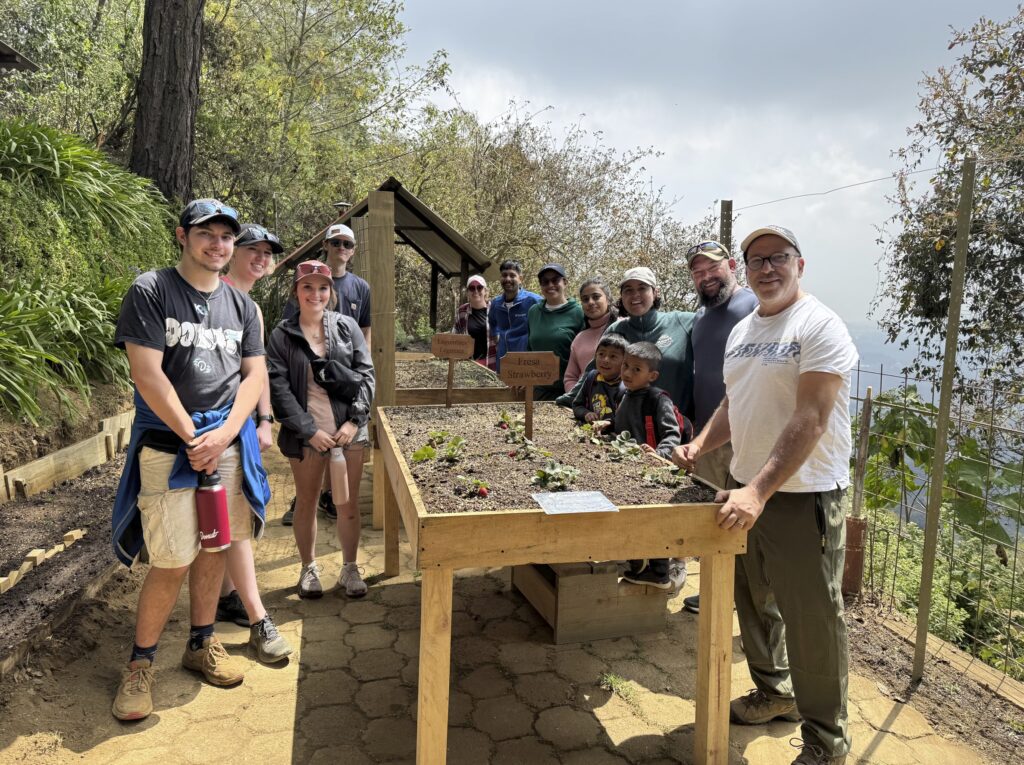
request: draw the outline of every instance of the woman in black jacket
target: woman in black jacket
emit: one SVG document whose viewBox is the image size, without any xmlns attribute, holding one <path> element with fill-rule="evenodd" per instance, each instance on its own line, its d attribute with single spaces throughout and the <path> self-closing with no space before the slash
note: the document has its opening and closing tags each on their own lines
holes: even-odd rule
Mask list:
<svg viewBox="0 0 1024 765">
<path fill-rule="evenodd" d="M 344 560 L 337 584 L 351 597 L 362 597 L 368 591 L 357 565 L 360 528 L 358 498 L 369 413 L 374 390 L 374 370 L 362 332 L 354 320 L 330 309 L 335 300 L 330 268 L 320 261 L 307 261 L 297 265 L 293 289 L 300 312 L 278 324 L 271 335 L 267 349 L 272 407 L 281 426 L 277 445 L 291 463 L 296 491 L 293 530 L 302 564 L 297 593 L 304 598 L 321 598 L 320 567 L 315 558 L 317 526 L 316 507 L 325 470 L 330 470 L 333 497 L 338 514 L 337 532 Z"/>
</svg>

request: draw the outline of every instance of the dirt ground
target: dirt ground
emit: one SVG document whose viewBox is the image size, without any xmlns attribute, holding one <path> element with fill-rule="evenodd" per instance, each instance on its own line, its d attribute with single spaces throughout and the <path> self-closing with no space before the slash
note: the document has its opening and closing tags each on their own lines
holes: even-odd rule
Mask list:
<svg viewBox="0 0 1024 765">
<path fill-rule="evenodd" d="M 386 409 L 395 434 L 406 457 L 429 512 L 476 512 L 538 507 L 531 494 L 551 490 L 531 482 L 536 472 L 548 459 L 539 454 L 525 460 L 515 443 L 508 443 L 509 430 L 497 427 L 502 413 L 521 421 L 524 416 L 522 404 L 483 405 L 421 408 L 399 407 Z M 652 456 L 613 462 L 608 445 L 585 442 L 575 432 L 576 424 L 570 410 L 551 403 L 535 404 L 533 442 L 561 464 L 578 468 L 580 476 L 569 490 L 601 491 L 616 505 L 701 502 L 713 501 L 715 493 L 684 478 L 678 488 L 650 484 L 643 479 L 644 471 L 665 472 L 666 468 Z M 440 458 L 445 447 L 437 446 L 438 457 L 417 463 L 410 456 L 427 443 L 433 431 L 445 431 L 466 439 L 465 454 L 453 464 Z M 467 483 L 474 479 L 487 483 L 487 497 L 466 496 Z"/>
<path fill-rule="evenodd" d="M 425 388 L 445 388 L 447 384 L 448 362 L 436 359 L 418 361 L 398 360 L 395 364 L 396 389 Z M 455 362 L 454 388 L 499 388 L 506 387 L 493 372 L 473 361 L 463 360 Z"/>
</svg>

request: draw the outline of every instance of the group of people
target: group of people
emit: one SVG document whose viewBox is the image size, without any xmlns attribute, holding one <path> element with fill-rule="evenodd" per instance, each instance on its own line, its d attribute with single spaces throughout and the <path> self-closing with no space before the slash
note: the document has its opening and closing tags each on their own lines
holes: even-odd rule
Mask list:
<svg viewBox="0 0 1024 765">
<path fill-rule="evenodd" d="M 614 305 L 610 286 L 599 277 L 585 280 L 573 299 L 562 264 L 546 263 L 537 274 L 540 294 L 524 289 L 521 263 L 508 259 L 501 264 L 501 293 L 491 301 L 484 277 L 470 276 L 454 329 L 474 336 L 474 358 L 496 371 L 509 351 L 552 351 L 560 360 L 560 379 L 537 394 L 571 407 L 578 420 L 610 432 L 630 431 L 645 448 L 719 486 L 719 526 L 747 532 L 747 553 L 737 556 L 735 598 L 743 643 L 755 689 L 730 704 L 734 722 L 759 725 L 774 719 L 802 720 L 803 749 L 794 763 L 844 763 L 851 744 L 847 724 L 847 644 L 840 585 L 845 549 L 844 491 L 848 484 L 850 375 L 858 354 L 841 319 L 800 287 L 806 261 L 795 234 L 781 226 L 753 230 L 740 244 L 748 287 L 736 281 L 737 261 L 722 243 L 705 240 L 685 254 L 700 306 L 697 312 L 663 310 L 657 277 L 649 267 L 626 270 Z M 114 339 L 127 353 L 136 390 L 136 419 L 113 515 L 115 552 L 129 566 L 144 552 L 150 564 L 139 599 L 134 645 L 112 708 L 119 720 L 139 720 L 152 712 L 153 664 L 159 639 L 187 575 L 191 626 L 182 664 L 215 685 L 234 685 L 244 678 L 240 661 L 228 655 L 214 633 L 215 620 L 232 620 L 250 626 L 250 645 L 262 662 L 281 662 L 292 652 L 258 597 L 250 540 L 262 535 L 269 490 L 259 453 L 271 445 L 271 423 L 281 420 L 277 446 L 290 462 L 297 493 L 289 512 L 301 563 L 298 596 L 311 599 L 324 594 L 315 553 L 317 506 L 333 512 L 343 557 L 337 584 L 351 598 L 366 594 L 357 559 L 360 533 L 358 493 L 375 379 L 369 352 L 369 288 L 346 268 L 356 250 L 352 229 L 334 224 L 325 233 L 326 262 L 306 261 L 295 267 L 291 306 L 265 342 L 262 314 L 247 293 L 283 249 L 275 236 L 260 225 L 240 225 L 236 211 L 215 199 L 189 203 L 175 232 L 182 253 L 177 266 L 140 275 L 125 296 Z M 217 472 L 225 489 L 233 544 L 223 553 L 202 554 L 194 501 L 200 474 Z M 672 560 L 631 560 L 626 580 L 671 588 Z M 686 607 L 699 613 L 699 598 L 688 598 Z"/>
<path fill-rule="evenodd" d="M 567 297 L 566 273 L 560 264 L 546 264 L 537 274 L 541 295 L 523 288 L 521 264 L 510 259 L 500 264 L 502 294 L 489 301 L 486 282 L 480 275 L 470 278 L 468 300 L 453 331 L 470 333 L 477 339 L 475 359 L 496 371 L 509 351 L 553 351 L 561 361 L 561 380 L 537 394 L 571 407 L 577 419 L 612 433 L 629 431 L 642 446 L 718 487 L 719 526 L 747 532 L 747 552 L 736 561 L 735 599 L 745 653 L 755 689 L 729 704 L 733 722 L 757 726 L 775 719 L 802 721 L 802 747 L 793 765 L 844 764 L 850 745 L 847 717 L 847 635 L 840 588 L 845 555 L 845 518 L 842 500 L 849 483 L 850 433 L 850 378 L 858 353 L 841 318 L 800 287 L 806 261 L 794 232 L 772 224 L 752 231 L 740 244 L 748 287 L 738 284 L 736 259 L 722 243 L 707 240 L 691 247 L 685 256 L 700 305 L 698 312 L 664 311 L 655 273 L 643 266 L 625 271 L 614 306 L 607 283 L 597 277 L 583 281 L 578 301 Z M 631 559 L 624 580 L 669 589 L 686 577 L 679 561 Z M 684 599 L 686 609 L 699 614 L 698 595 Z"/>
<path fill-rule="evenodd" d="M 294 534 L 302 566 L 297 588 L 300 598 L 322 597 L 321 567 L 316 558 L 316 509 L 323 485 L 335 514 L 342 558 L 337 587 L 351 599 L 368 592 L 357 561 L 360 536 L 358 497 L 375 378 L 369 351 L 369 287 L 346 268 L 355 252 L 355 234 L 345 225 L 332 225 L 325 236 L 326 262 L 311 260 L 296 266 L 289 309 L 267 338 L 261 311 L 248 295 L 254 284 L 273 270 L 274 257 L 284 251 L 277 237 L 261 225 L 240 223 L 236 210 L 212 198 L 187 204 L 175 232 L 182 253 L 177 265 L 140 275 L 125 294 L 115 333 L 115 343 L 127 353 L 135 389 L 136 416 L 113 513 L 113 538 L 116 555 L 128 566 L 143 556 L 150 563 L 139 599 L 133 648 L 111 709 L 120 720 L 142 720 L 152 712 L 153 665 L 160 637 L 187 576 L 191 629 L 181 664 L 219 687 L 243 681 L 244 663 L 228 654 L 214 632 L 215 621 L 232 621 L 250 628 L 249 646 L 262 663 L 283 662 L 293 651 L 262 603 L 257 585 L 251 540 L 262 536 L 270 490 L 260 453 L 271 446 L 274 416 L 281 422 L 276 444 L 290 463 L 295 483 Z M 220 483 L 226 499 L 230 544 L 225 550 L 203 550 L 195 496 L 201 484 Z"/>
</svg>

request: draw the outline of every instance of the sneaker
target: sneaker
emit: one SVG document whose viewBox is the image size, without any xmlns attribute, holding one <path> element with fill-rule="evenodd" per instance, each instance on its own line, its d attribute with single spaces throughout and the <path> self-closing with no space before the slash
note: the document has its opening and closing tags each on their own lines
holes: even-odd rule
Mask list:
<svg viewBox="0 0 1024 765">
<path fill-rule="evenodd" d="M 216 613 L 216 621 L 225 622 L 232 622 L 240 626 L 249 627 L 249 617 L 237 591 L 238 590 L 234 590 L 225 596 L 219 598 Z"/>
<path fill-rule="evenodd" d="M 337 511 L 333 501 L 331 492 L 328 490 L 321 493 L 318 502 L 318 509 L 323 512 L 326 518 L 330 520 L 337 520 Z"/>
<path fill-rule="evenodd" d="M 659 589 L 668 590 L 672 588 L 672 583 L 668 574 L 660 575 L 645 565 L 639 572 L 629 569 L 623 575 L 623 580 L 633 584 L 654 586 Z"/>
<path fill-rule="evenodd" d="M 344 588 L 347 596 L 351 598 L 360 598 L 366 595 L 368 588 L 362 577 L 362 572 L 356 563 L 345 563 L 339 575 L 338 586 Z"/>
<path fill-rule="evenodd" d="M 112 715 L 121 721 L 140 720 L 152 714 L 153 708 L 151 691 L 153 682 L 152 662 L 145 659 L 138 659 L 129 663 L 127 671 L 123 675 L 112 706 Z"/>
<path fill-rule="evenodd" d="M 279 632 L 270 615 L 266 614 L 262 620 L 250 627 L 249 647 L 256 651 L 258 659 L 263 663 L 272 664 L 285 660 L 294 650 Z"/>
<path fill-rule="evenodd" d="M 792 765 L 844 765 L 847 759 L 847 755 L 832 756 L 828 754 L 819 746 L 814 744 L 806 743 L 799 739 L 791 739 L 790 744 L 795 747 L 801 749 L 801 751 L 797 758 L 793 761 Z"/>
<path fill-rule="evenodd" d="M 183 667 L 202 674 L 208 683 L 217 686 L 230 686 L 241 682 L 244 678 L 244 671 L 242 661 L 229 655 L 215 635 L 205 639 L 201 648 L 194 650 L 190 649 L 187 644 L 182 661 Z"/>
<path fill-rule="evenodd" d="M 289 508 L 282 517 L 281 522 L 282 526 L 292 526 L 295 508 L 296 499 L 293 497 L 291 502 Z"/>
<path fill-rule="evenodd" d="M 765 724 L 775 719 L 781 719 L 792 722 L 799 722 L 801 718 L 793 698 L 771 697 L 759 690 L 754 689 L 746 695 L 730 701 L 730 719 L 738 724 L 751 725 L 760 725 Z"/>
<path fill-rule="evenodd" d="M 698 614 L 700 613 L 699 605 L 700 595 L 694 595 L 684 598 L 683 603 L 683 609 L 691 613 Z"/>
<path fill-rule="evenodd" d="M 322 597 L 323 593 L 323 588 L 319 576 L 321 570 L 317 562 L 313 561 L 302 569 L 298 585 L 298 594 L 300 598 L 316 599 Z"/>
<path fill-rule="evenodd" d="M 671 559 L 670 562 L 668 575 L 671 583 L 671 588 L 674 595 L 678 594 L 684 586 L 687 579 L 687 571 L 685 559 Z"/>
</svg>

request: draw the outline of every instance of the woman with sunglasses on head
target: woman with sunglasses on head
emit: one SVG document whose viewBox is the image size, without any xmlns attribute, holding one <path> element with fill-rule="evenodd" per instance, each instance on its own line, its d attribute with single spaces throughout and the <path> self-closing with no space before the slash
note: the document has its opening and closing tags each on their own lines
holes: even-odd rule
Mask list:
<svg viewBox="0 0 1024 765">
<path fill-rule="evenodd" d="M 330 475 L 332 497 L 337 513 L 337 533 L 344 560 L 337 584 L 351 598 L 363 597 L 368 590 L 357 564 L 360 529 L 358 498 L 370 408 L 374 390 L 374 372 L 367 344 L 356 321 L 332 309 L 335 299 L 330 267 L 318 261 L 307 261 L 297 265 L 293 289 L 298 307 L 297 314 L 280 322 L 271 335 L 267 350 L 272 400 L 275 415 L 281 423 L 278 445 L 291 464 L 296 490 L 293 530 L 302 566 L 297 592 L 301 598 L 321 598 L 320 566 L 316 560 L 317 503 L 325 473 Z"/>
<path fill-rule="evenodd" d="M 569 359 L 571 345 L 575 337 L 586 326 L 583 311 L 576 299 L 567 297 L 567 282 L 563 267 L 556 263 L 548 263 L 541 268 L 538 275 L 543 301 L 531 306 L 527 315 L 528 327 L 528 351 L 553 351 L 560 361 L 559 378 L 553 385 L 535 387 L 534 394 L 537 400 L 553 400 L 565 393 L 563 382 Z"/>
<path fill-rule="evenodd" d="M 255 629 L 254 642 L 258 658 L 265 663 L 272 663 L 286 659 L 293 649 L 279 633 L 263 604 L 258 591 L 252 545 L 244 542 L 232 544 L 227 550 L 226 567 L 216 614 L 216 621 L 232 622 Z M 244 224 L 235 239 L 234 251 L 226 274 L 220 277 L 223 282 L 248 295 L 256 281 L 272 271 L 274 255 L 283 253 L 284 249 L 277 237 L 262 226 L 254 224 Z M 257 404 L 256 412 L 258 441 L 261 453 L 272 444 L 272 421 L 269 385 L 266 381 Z M 260 306 L 255 304 L 262 338 L 265 334 L 264 320 Z"/>
<path fill-rule="evenodd" d="M 598 276 L 586 280 L 579 289 L 579 296 L 587 326 L 572 341 L 569 360 L 563 379 L 565 391 L 571 391 L 584 374 L 588 366 L 594 359 L 598 343 L 609 323 L 617 317 L 617 312 L 612 303 L 610 288 L 603 278 Z"/>
<path fill-rule="evenodd" d="M 456 312 L 456 318 L 452 333 L 468 334 L 474 338 L 473 360 L 492 370 L 496 370 L 497 354 L 497 341 L 489 334 L 488 327 L 489 293 L 485 279 L 480 275 L 473 275 L 468 280 L 466 290 L 467 302 L 460 305 Z"/>
</svg>

